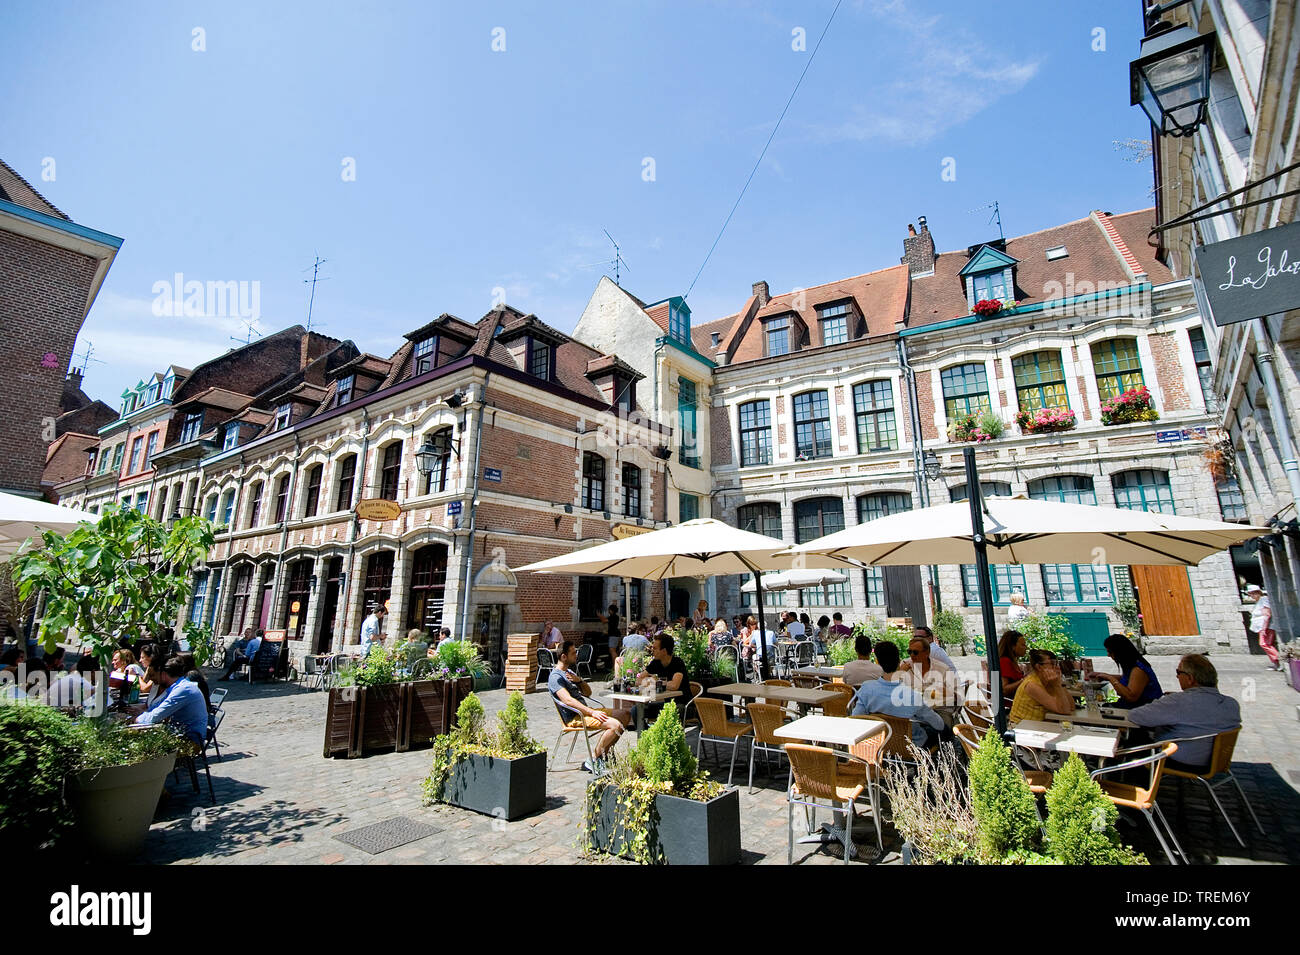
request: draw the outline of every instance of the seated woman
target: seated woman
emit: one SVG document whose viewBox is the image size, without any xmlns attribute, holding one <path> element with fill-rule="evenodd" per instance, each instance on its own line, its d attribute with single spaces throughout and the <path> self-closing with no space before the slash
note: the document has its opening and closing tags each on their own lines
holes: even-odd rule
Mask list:
<svg viewBox="0 0 1300 955">
<path fill-rule="evenodd" d="M 1163 692 L 1156 676 L 1149 663 L 1128 638 L 1121 634 L 1112 634 L 1103 643 L 1110 658 L 1119 665 L 1121 672 L 1119 676 L 1108 674 L 1095 674 L 1111 683 L 1119 698 L 1116 706 L 1127 709 L 1150 703 L 1162 696 Z"/>
<path fill-rule="evenodd" d="M 110 690 L 116 689 L 119 700 L 123 703 L 137 703 L 140 697 L 141 682 L 145 676 L 145 668 L 136 662 L 134 654 L 130 649 L 120 648 L 112 655 L 112 670 L 110 674 Z"/>
<path fill-rule="evenodd" d="M 1043 720 L 1047 712 L 1066 715 L 1075 713 L 1074 697 L 1062 686 L 1062 675 L 1057 657 L 1050 650 L 1031 650 L 1029 655 L 1031 671 L 1023 680 L 1017 689 L 1007 723 L 1012 726 L 1023 720 Z"/>
<path fill-rule="evenodd" d="M 1012 700 L 1025 678 L 1018 661 L 1027 653 L 1027 646 L 1023 634 L 1015 630 L 1008 630 L 1001 637 L 998 648 L 1003 701 Z"/>
<path fill-rule="evenodd" d="M 719 646 L 728 645 L 732 643 L 732 636 L 730 628 L 725 618 L 719 617 L 709 635 L 709 646 L 710 650 L 716 650 Z"/>
</svg>

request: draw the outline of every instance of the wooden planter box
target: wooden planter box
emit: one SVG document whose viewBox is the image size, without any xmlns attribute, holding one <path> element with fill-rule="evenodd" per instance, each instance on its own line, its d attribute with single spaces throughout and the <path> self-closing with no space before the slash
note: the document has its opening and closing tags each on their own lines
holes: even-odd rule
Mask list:
<svg viewBox="0 0 1300 955">
<path fill-rule="evenodd" d="M 368 752 L 387 750 L 398 752 L 429 747 L 434 736 L 447 732 L 455 723 L 456 709 L 470 690 L 472 679 L 463 678 L 455 681 L 415 681 L 372 687 L 334 687 L 329 692 L 323 755 L 353 758 Z"/>
<path fill-rule="evenodd" d="M 741 846 L 740 829 L 739 794 L 738 789 L 730 789 L 706 803 L 669 795 L 657 795 L 650 815 L 649 842 L 652 854 L 661 852 L 666 863 L 672 865 L 728 865 L 739 863 Z M 603 788 L 595 814 L 593 831 L 589 837 L 591 848 L 621 856 L 628 856 L 625 829 L 616 823 L 616 806 L 619 790 L 611 786 Z"/>
<path fill-rule="evenodd" d="M 514 820 L 538 811 L 543 807 L 546 793 L 547 754 L 543 752 L 509 760 L 474 754 L 461 755 L 453 766 L 444 785 L 442 799 L 450 804 L 508 820 Z"/>
</svg>

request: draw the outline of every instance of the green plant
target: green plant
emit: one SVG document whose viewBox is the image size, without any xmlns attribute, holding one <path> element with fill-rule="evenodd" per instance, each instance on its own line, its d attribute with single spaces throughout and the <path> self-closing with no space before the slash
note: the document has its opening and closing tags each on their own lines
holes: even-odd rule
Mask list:
<svg viewBox="0 0 1300 955">
<path fill-rule="evenodd" d="M 528 718 L 523 694 L 517 691 L 510 694 L 505 708 L 498 713 L 497 748 L 508 757 L 527 755 L 543 751 L 543 746 L 527 734 L 527 724 Z"/>
<path fill-rule="evenodd" d="M 434 737 L 431 769 L 421 786 L 424 802 L 428 804 L 443 800 L 445 784 L 457 762 L 471 754 L 511 759 L 544 752 L 544 747 L 527 734 L 527 715 L 523 695 L 517 691 L 511 694 L 504 709 L 497 714 L 497 729 L 495 734 L 488 729 L 484 707 L 476 694 L 470 692 L 457 708 L 457 725 L 451 732 Z"/>
<path fill-rule="evenodd" d="M 935 613 L 932 628 L 936 637 L 944 647 L 955 646 L 965 649 L 969 641 L 969 636 L 966 629 L 965 619 L 960 613 L 950 610 L 940 610 Z"/>
<path fill-rule="evenodd" d="M 1145 857 L 1122 844 L 1115 828 L 1118 810 L 1089 774 L 1087 768 L 1077 754 L 1071 753 L 1062 768 L 1056 772 L 1053 784 L 1046 795 L 1048 814 L 1046 826 L 1048 851 L 1056 860 L 1069 865 L 1145 864 Z"/>
<path fill-rule="evenodd" d="M 675 701 L 669 701 L 664 707 L 658 718 L 644 733 L 636 746 L 642 755 L 645 778 L 655 785 L 673 792 L 688 791 L 697 774 L 698 764 L 688 745 L 679 719 Z"/>
<path fill-rule="evenodd" d="M 1111 609 L 1121 621 L 1127 631 L 1136 632 L 1140 630 L 1141 622 L 1141 614 L 1136 600 L 1130 597 L 1117 601 Z"/>
<path fill-rule="evenodd" d="M 146 639 L 175 621 L 191 593 L 191 568 L 205 557 L 214 540 L 211 524 L 201 517 L 185 517 L 168 526 L 132 508 L 108 507 L 95 524 L 86 523 L 65 535 L 47 531 L 41 535 L 43 547 L 18 554 L 13 558 L 19 598 L 23 601 L 44 590 L 45 606 L 39 632 L 48 653 L 70 628 L 75 628 L 86 650 L 107 669 L 119 636 Z"/>
<path fill-rule="evenodd" d="M 1017 850 L 1032 850 L 1039 826 L 1034 797 L 1021 772 L 1012 765 L 1010 751 L 994 732 L 984 735 L 969 765 L 969 779 L 973 812 L 979 826 L 980 844 L 988 854 L 998 858 Z"/>
<path fill-rule="evenodd" d="M 882 641 L 888 641 L 894 643 L 898 647 L 900 654 L 900 659 L 906 660 L 908 647 L 912 636 L 912 631 L 898 627 L 887 627 L 874 618 L 869 618 L 858 623 L 853 628 L 853 639 L 865 635 L 869 637 L 873 645 Z"/>
<path fill-rule="evenodd" d="M 649 659 L 649 653 L 643 648 L 625 651 L 617 660 L 617 664 L 614 674 L 614 680 L 632 679 L 644 671 Z"/>
<path fill-rule="evenodd" d="M 191 621 L 184 624 L 183 633 L 190 647 L 190 652 L 193 656 L 198 667 L 204 667 L 211 658 L 214 650 L 215 642 L 214 632 L 211 626 L 195 624 Z"/>
<path fill-rule="evenodd" d="M 455 679 L 468 676 L 473 677 L 484 676 L 490 672 L 490 667 L 483 659 L 478 645 L 468 640 L 447 640 L 438 646 L 436 654 L 436 664 L 431 673 L 433 679 Z"/>
<path fill-rule="evenodd" d="M 834 666 L 841 666 L 857 658 L 854 639 L 850 637 L 845 637 L 827 644 L 827 655 L 829 663 Z"/>
<path fill-rule="evenodd" d="M 65 777 L 74 761 L 76 751 L 72 733 L 73 721 L 59 710 L 38 704 L 0 703 L 0 840 L 20 855 L 57 840 L 71 824 L 71 816 L 64 808 L 62 796 Z"/>
<path fill-rule="evenodd" d="M 452 733 L 457 741 L 465 744 L 482 743 L 486 736 L 486 714 L 481 702 L 475 693 L 471 692 L 462 700 L 457 709 L 457 724 Z"/>
<path fill-rule="evenodd" d="M 948 437 L 952 442 L 987 442 L 1001 437 L 1005 430 L 1005 422 L 989 411 L 980 413 L 960 414 L 954 418 L 948 429 Z"/>
<path fill-rule="evenodd" d="M 1064 616 L 1059 614 L 1031 613 L 1020 620 L 1015 628 L 1024 635 L 1028 649 L 1049 650 L 1061 658 L 1075 659 L 1083 655 L 1083 647 L 1071 639 L 1066 632 Z"/>
<path fill-rule="evenodd" d="M 676 627 L 668 629 L 668 633 L 674 637 L 674 654 L 680 658 L 690 676 L 702 675 L 708 671 L 709 663 L 707 630 Z"/>
<path fill-rule="evenodd" d="M 737 669 L 735 657 L 729 653 L 721 653 L 711 659 L 711 666 L 714 676 L 726 682 L 735 682 L 737 678 Z"/>
<path fill-rule="evenodd" d="M 951 748 L 943 746 L 934 754 L 912 748 L 912 757 L 916 762 L 915 773 L 889 772 L 882 775 L 881 784 L 888 798 L 894 827 L 911 847 L 919 864 L 935 864 L 991 861 L 986 859 L 962 770 Z"/>
<path fill-rule="evenodd" d="M 106 719 L 74 720 L 70 738 L 76 752 L 70 771 L 96 770 L 144 762 L 179 752 L 183 742 L 182 737 L 168 725 L 162 724 L 139 728 Z"/>
<path fill-rule="evenodd" d="M 396 679 L 396 667 L 397 663 L 394 652 L 381 645 L 372 645 L 371 650 L 354 668 L 354 683 L 359 686 L 372 687 L 394 683 Z"/>
</svg>

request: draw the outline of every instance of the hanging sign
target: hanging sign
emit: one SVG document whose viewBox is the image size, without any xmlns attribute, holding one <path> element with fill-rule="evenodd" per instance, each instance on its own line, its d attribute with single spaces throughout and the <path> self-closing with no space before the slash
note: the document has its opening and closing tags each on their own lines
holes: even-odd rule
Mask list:
<svg viewBox="0 0 1300 955">
<path fill-rule="evenodd" d="M 1204 290 L 1217 325 L 1229 325 L 1300 307 L 1300 222 L 1284 225 L 1196 248 L 1196 258 Z"/>
<path fill-rule="evenodd" d="M 401 513 L 400 505 L 396 502 L 384 499 L 364 499 L 357 502 L 355 513 L 361 520 L 384 521 L 395 520 Z"/>
<path fill-rule="evenodd" d="M 617 539 L 624 539 L 636 535 L 650 532 L 653 528 L 632 524 L 621 523 L 611 526 L 611 536 Z"/>
</svg>

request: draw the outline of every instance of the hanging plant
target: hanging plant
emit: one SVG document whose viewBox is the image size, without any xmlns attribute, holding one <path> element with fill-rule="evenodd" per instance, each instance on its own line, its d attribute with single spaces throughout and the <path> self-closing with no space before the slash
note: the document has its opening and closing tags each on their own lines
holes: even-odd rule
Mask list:
<svg viewBox="0 0 1300 955">
<path fill-rule="evenodd" d="M 1049 433 L 1072 430 L 1076 425 L 1076 415 L 1070 408 L 1048 407 L 1029 411 L 1021 411 L 1016 414 L 1015 420 L 1022 433 L 1027 434 Z"/>
<path fill-rule="evenodd" d="M 1152 396 L 1144 385 L 1124 392 L 1113 398 L 1101 402 L 1101 418 L 1104 425 L 1109 425 L 1158 420 L 1159 416 L 1153 406 Z"/>
</svg>

